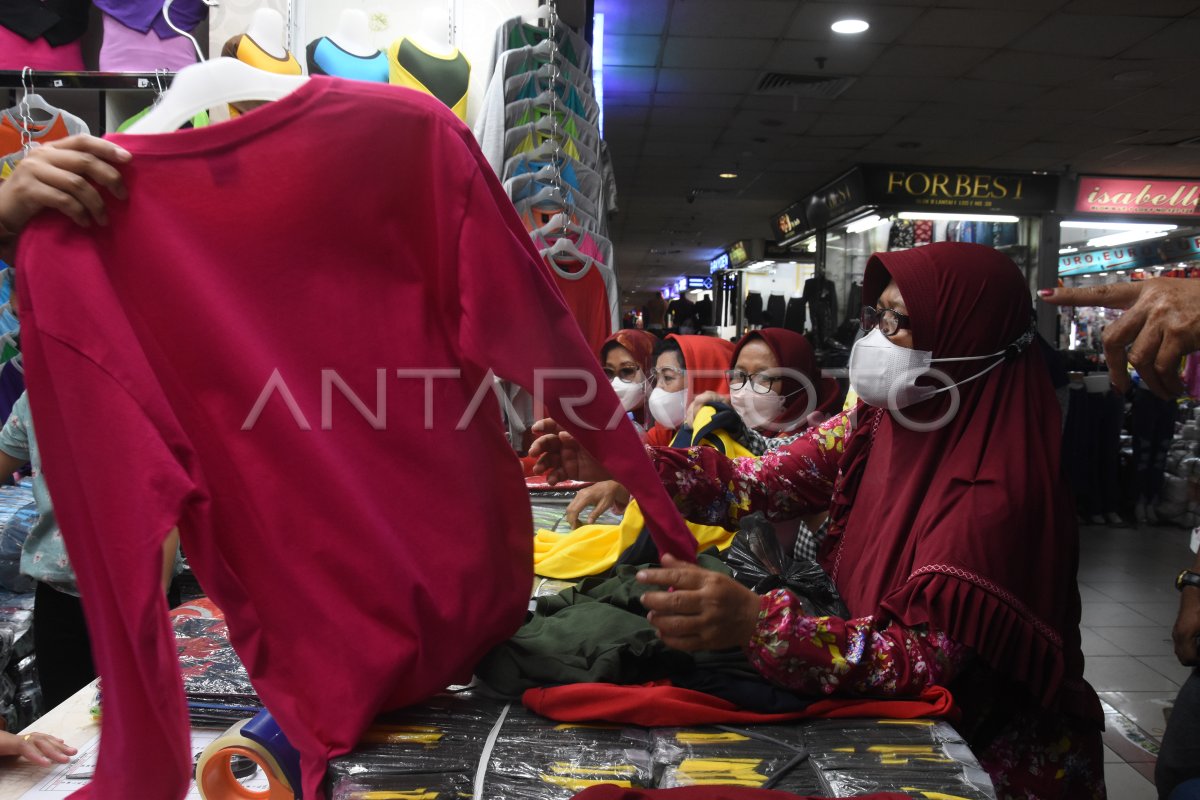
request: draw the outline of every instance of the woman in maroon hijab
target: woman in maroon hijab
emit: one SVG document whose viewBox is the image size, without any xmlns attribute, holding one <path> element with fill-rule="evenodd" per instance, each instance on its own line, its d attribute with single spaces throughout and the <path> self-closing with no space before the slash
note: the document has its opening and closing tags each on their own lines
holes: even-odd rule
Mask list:
<svg viewBox="0 0 1200 800">
<path fill-rule="evenodd" d="M 646 571 L 639 579 L 674 591 L 647 593 L 642 600 L 665 643 L 684 650 L 708 650 L 741 645 L 766 678 L 803 694 L 905 695 L 935 684 L 950 687 L 964 714 L 959 726 L 1004 798 L 1104 798 L 1101 706 L 1083 676 L 1076 577 L 1078 537 L 1070 498 L 1060 472 L 1060 414 L 1040 348 L 1032 345 L 1031 300 L 1024 277 L 1008 257 L 982 245 L 943 243 L 875 256 L 868 263 L 864 284 L 864 327 L 871 329 L 851 353 L 851 384 L 864 402 L 760 458 L 726 459 L 711 448 L 653 451 L 660 475 L 690 520 L 726 526 L 759 509 L 776 521 L 829 508 L 830 524 L 820 555 L 850 610 L 850 619 L 806 617 L 795 597 L 781 589 L 759 598 L 728 578 L 665 558 L 664 569 Z M 591 462 L 571 440 L 560 437 L 536 445 L 553 479 L 591 470 Z"/>
</svg>

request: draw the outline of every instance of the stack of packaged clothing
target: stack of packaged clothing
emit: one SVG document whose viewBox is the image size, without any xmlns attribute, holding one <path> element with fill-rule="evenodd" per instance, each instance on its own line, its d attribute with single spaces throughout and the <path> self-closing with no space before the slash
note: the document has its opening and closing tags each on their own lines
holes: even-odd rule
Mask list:
<svg viewBox="0 0 1200 800">
<path fill-rule="evenodd" d="M 23 543 L 38 516 L 32 493 L 32 480 L 25 479 L 15 485 L 0 487 L 0 715 L 7 730 L 19 730 L 36 720 L 44 711 L 33 648 L 32 618 L 34 581 L 20 573 L 20 561 Z"/>
<path fill-rule="evenodd" d="M 228 639 L 228 629 L 220 612 L 205 599 L 174 610 L 172 617 L 190 721 L 192 726 L 225 729 L 238 721 L 255 716 L 262 708 L 244 667 Z"/>
<path fill-rule="evenodd" d="M 802 728 L 804 744 L 824 794 L 835 797 L 846 797 L 899 789 L 920 797 L 951 796 L 965 800 L 994 800 L 996 795 L 989 777 L 982 769 L 964 740 L 950 724 L 938 720 L 842 719 L 807 722 Z"/>
<path fill-rule="evenodd" d="M 960 737 L 945 723 L 928 720 L 848 719 L 766 725 L 651 728 L 600 723 L 557 723 L 517 706 L 509 706 L 471 691 L 444 694 L 425 704 L 380 719 L 356 751 L 330 762 L 326 789 L 331 800 L 349 800 L 409 796 L 435 800 L 474 796 L 487 800 L 566 800 L 593 786 L 605 784 L 630 790 L 699 787 L 773 788 L 802 796 L 857 796 L 890 791 L 913 797 L 954 797 L 969 800 L 995 800 L 991 784 Z"/>
</svg>

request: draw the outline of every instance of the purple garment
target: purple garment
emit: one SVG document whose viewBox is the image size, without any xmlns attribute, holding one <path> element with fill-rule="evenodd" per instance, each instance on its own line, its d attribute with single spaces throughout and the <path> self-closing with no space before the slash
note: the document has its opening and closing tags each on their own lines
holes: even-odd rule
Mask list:
<svg viewBox="0 0 1200 800">
<path fill-rule="evenodd" d="M 1200 399 L 1200 353 L 1193 353 L 1187 357 L 1184 378 L 1185 390 L 1189 397 Z"/>
<path fill-rule="evenodd" d="M 160 69 L 174 72 L 196 61 L 196 52 L 191 42 L 186 38 L 177 36 L 169 39 L 160 38 L 154 31 L 141 32 L 127 26 L 106 12 L 103 16 L 103 41 L 99 56 L 99 70 L 107 72 L 153 72 Z"/>
<path fill-rule="evenodd" d="M 161 39 L 178 38 L 178 34 L 168 26 L 162 15 L 163 0 L 95 0 L 94 5 L 126 26 L 144 34 L 153 29 Z M 207 16 L 208 8 L 201 0 L 175 0 L 171 6 L 170 13 L 171 21 L 179 28 L 186 31 L 192 31 Z"/>
<path fill-rule="evenodd" d="M 0 366 L 0 419 L 7 420 L 16 401 L 25 390 L 25 384 L 23 374 L 11 360 Z"/>
</svg>

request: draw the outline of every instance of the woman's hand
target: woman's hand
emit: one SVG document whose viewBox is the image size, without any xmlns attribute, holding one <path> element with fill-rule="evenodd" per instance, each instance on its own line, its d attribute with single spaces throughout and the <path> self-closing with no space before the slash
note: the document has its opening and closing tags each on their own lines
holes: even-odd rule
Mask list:
<svg viewBox="0 0 1200 800">
<path fill-rule="evenodd" d="M 1118 320 L 1106 327 L 1102 339 L 1111 381 L 1123 394 L 1129 387 L 1126 360 L 1137 369 L 1147 388 L 1161 398 L 1169 399 L 1182 393 L 1184 387 L 1179 376 L 1180 360 L 1186 355 L 1200 349 L 1200 280 L 1176 278 L 1156 278 L 1151 280 L 1076 288 L 1044 289 L 1038 293 L 1043 301 L 1060 306 L 1096 306 L 1126 310 Z"/>
<path fill-rule="evenodd" d="M 670 587 L 669 591 L 651 591 L 642 595 L 641 602 L 649 612 L 648 619 L 657 630 L 660 637 L 669 647 L 686 651 L 717 650 L 749 644 L 757 627 L 761 598 L 731 578 L 695 565 L 682 562 L 669 555 L 663 555 L 662 568 L 641 570 L 637 575 L 639 583 Z"/>
<path fill-rule="evenodd" d="M 33 763 L 43 766 L 49 766 L 53 763 L 67 763 L 78 750 L 69 746 L 61 739 L 42 733 L 34 733 L 17 735 L 7 732 L 0 732 L 0 756 L 21 756 Z"/>
<path fill-rule="evenodd" d="M 560 429 L 556 422 L 550 419 L 544 419 L 534 424 L 532 431 L 540 435 L 529 448 L 529 455 L 537 459 L 533 468 L 535 474 L 543 475 L 551 486 L 565 480 L 592 481 L 604 481 L 612 479 L 610 474 L 568 433 Z"/>
<path fill-rule="evenodd" d="M 589 505 L 594 510 L 588 515 L 586 524 L 594 524 L 605 511 L 615 508 L 621 511 L 628 505 L 630 498 L 629 492 L 616 481 L 602 481 L 579 491 L 566 509 L 566 518 L 572 529 L 580 526 L 579 516 Z"/>
<path fill-rule="evenodd" d="M 697 396 L 691 403 L 688 408 L 686 414 L 686 421 L 689 426 L 693 425 L 695 416 L 701 409 L 710 404 L 715 403 L 719 403 L 730 404 L 730 398 L 713 391 L 706 391 Z"/>
<path fill-rule="evenodd" d="M 119 200 L 128 197 L 122 178 L 116 167 L 130 161 L 131 154 L 114 144 L 92 136 L 78 135 L 33 148 L 18 162 L 10 178 L 0 185 L 0 233 L 15 237 L 34 215 L 45 208 L 58 210 L 85 228 L 93 223 L 107 225 L 108 218 L 104 200 L 97 187 L 103 188 Z"/>
</svg>

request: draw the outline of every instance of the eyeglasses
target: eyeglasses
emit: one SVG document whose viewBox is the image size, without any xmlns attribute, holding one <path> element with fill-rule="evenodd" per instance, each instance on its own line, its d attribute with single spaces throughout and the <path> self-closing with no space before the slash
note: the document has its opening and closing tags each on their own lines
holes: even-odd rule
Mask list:
<svg viewBox="0 0 1200 800">
<path fill-rule="evenodd" d="M 863 332 L 869 332 L 877 327 L 886 336 L 892 336 L 902 329 L 909 329 L 911 325 L 910 317 L 891 309 L 877 309 L 871 306 L 863 306 L 861 313 L 860 322 Z"/>
<path fill-rule="evenodd" d="M 615 377 L 626 383 L 638 383 L 637 377 L 641 369 L 638 365 L 624 365 L 615 371 L 608 367 L 603 368 L 604 373 L 610 381 Z"/>
<path fill-rule="evenodd" d="M 770 393 L 776 382 L 782 380 L 782 376 L 770 376 L 762 373 L 748 374 L 739 370 L 732 370 L 725 372 L 731 389 L 740 389 L 749 381 L 752 392 L 760 394 L 766 394 Z"/>
</svg>

